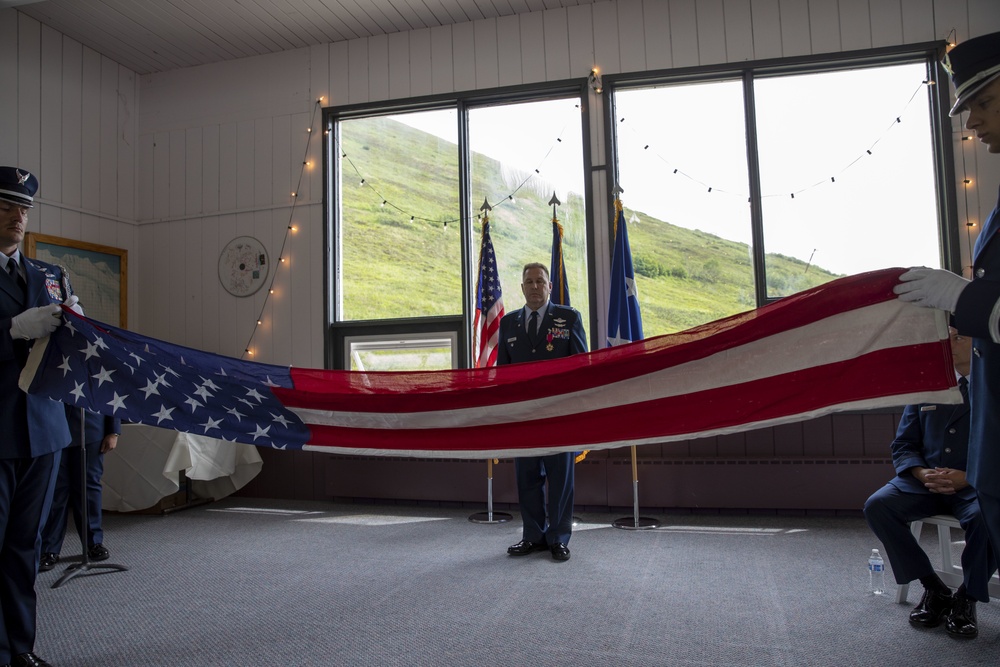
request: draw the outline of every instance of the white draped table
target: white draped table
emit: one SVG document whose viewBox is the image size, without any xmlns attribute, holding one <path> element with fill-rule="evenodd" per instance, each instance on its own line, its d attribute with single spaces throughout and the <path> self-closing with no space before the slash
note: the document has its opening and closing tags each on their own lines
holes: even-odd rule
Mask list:
<svg viewBox="0 0 1000 667">
<path fill-rule="evenodd" d="M 252 480 L 262 469 L 262 460 L 256 447 L 144 425 L 124 424 L 116 449 L 104 456 L 102 508 L 106 510 L 124 512 L 146 509 L 155 505 L 162 499 L 179 492 L 181 471 L 190 480 L 191 490 L 198 498 L 218 499 L 228 496 Z"/>
</svg>

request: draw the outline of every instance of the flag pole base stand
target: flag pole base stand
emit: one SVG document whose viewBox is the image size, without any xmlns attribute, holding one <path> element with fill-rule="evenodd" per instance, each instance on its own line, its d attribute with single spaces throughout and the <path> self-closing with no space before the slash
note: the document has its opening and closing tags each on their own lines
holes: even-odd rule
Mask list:
<svg viewBox="0 0 1000 667">
<path fill-rule="evenodd" d="M 628 530 L 645 530 L 659 528 L 660 522 L 655 519 L 647 517 L 624 517 L 614 521 L 612 525 L 616 528 Z"/>
<path fill-rule="evenodd" d="M 511 514 L 504 512 L 478 512 L 468 517 L 468 521 L 475 523 L 504 523 L 512 520 L 514 518 Z"/>
<path fill-rule="evenodd" d="M 128 571 L 128 567 L 122 565 L 106 563 L 96 563 L 85 561 L 80 563 L 71 565 L 67 567 L 64 574 L 50 587 L 54 589 L 59 587 L 78 576 L 84 576 L 90 574 L 99 574 L 91 571 L 95 570 Z"/>
</svg>

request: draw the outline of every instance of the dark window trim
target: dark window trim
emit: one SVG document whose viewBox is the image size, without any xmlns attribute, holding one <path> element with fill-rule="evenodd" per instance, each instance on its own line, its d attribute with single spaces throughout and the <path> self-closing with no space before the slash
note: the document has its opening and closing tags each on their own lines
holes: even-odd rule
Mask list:
<svg viewBox="0 0 1000 667">
<path fill-rule="evenodd" d="M 767 297 L 762 208 L 757 160 L 757 141 L 754 118 L 753 80 L 759 78 L 921 62 L 927 63 L 927 80 L 933 84 L 929 92 L 935 179 L 942 266 L 961 273 L 961 257 L 958 234 L 958 213 L 957 194 L 951 184 L 956 182 L 949 110 L 949 84 L 940 62 L 947 44 L 944 40 L 876 49 L 732 63 L 631 73 L 605 75 L 603 92 L 606 154 L 610 162 L 607 177 L 608 193 L 613 191 L 617 178 L 616 115 L 614 105 L 614 94 L 617 90 L 644 86 L 730 80 L 741 80 L 743 84 L 749 177 L 755 289 L 758 307 L 776 299 Z M 608 204 L 608 220 L 614 219 L 613 201 Z M 609 224 L 609 242 L 613 244 L 612 231 Z"/>
</svg>

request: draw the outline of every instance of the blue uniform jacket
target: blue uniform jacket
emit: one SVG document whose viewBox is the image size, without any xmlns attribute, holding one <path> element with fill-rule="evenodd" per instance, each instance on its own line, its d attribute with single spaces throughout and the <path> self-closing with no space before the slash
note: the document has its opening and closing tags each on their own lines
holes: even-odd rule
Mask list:
<svg viewBox="0 0 1000 667">
<path fill-rule="evenodd" d="M 1000 228 L 1000 205 L 991 212 L 976 242 L 973 255 L 973 280 L 961 293 L 954 315 L 954 323 L 960 334 L 973 337 L 970 380 L 971 422 L 967 479 L 978 491 L 1000 498 L 1000 392 L 1000 344 L 994 343 L 989 334 L 989 318 L 995 304 L 1000 298 L 1000 240 L 996 237 Z"/>
<path fill-rule="evenodd" d="M 32 341 L 12 340 L 10 333 L 11 319 L 32 307 L 64 302 L 70 290 L 61 268 L 38 260 L 23 258 L 27 287 L 25 296 L 18 286 L 5 275 L 0 278 L 0 419 L 4 432 L 0 438 L 0 458 L 31 458 L 63 449 L 70 441 L 63 403 L 25 393 L 18 388 L 18 380 L 28 355 Z"/>
<path fill-rule="evenodd" d="M 553 304 L 550 300 L 541 319 L 538 336 L 534 339 L 527 334 L 523 307 L 502 317 L 498 333 L 499 339 L 497 365 L 554 359 L 588 351 L 585 332 L 580 313 L 571 307 Z"/>
<path fill-rule="evenodd" d="M 891 447 L 894 467 L 898 475 L 888 482 L 901 491 L 909 493 L 931 493 L 922 483 L 906 471 L 915 466 L 930 468 L 942 467 L 966 471 L 969 435 L 969 406 L 967 402 L 957 405 L 922 404 L 906 406 Z M 973 499 L 976 493 L 974 487 L 968 486 L 954 494 L 962 499 Z"/>
</svg>

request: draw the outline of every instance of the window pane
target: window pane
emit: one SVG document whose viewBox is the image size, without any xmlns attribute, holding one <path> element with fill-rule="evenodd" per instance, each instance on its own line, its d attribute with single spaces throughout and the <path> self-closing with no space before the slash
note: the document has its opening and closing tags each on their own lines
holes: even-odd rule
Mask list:
<svg viewBox="0 0 1000 667">
<path fill-rule="evenodd" d="M 439 334 L 423 335 L 416 334 L 402 337 L 374 336 L 356 336 L 344 338 L 350 371 L 403 371 L 426 370 L 448 370 L 456 367 L 455 362 L 456 338 L 454 334 L 443 332 Z"/>
<path fill-rule="evenodd" d="M 485 199 L 494 207 L 490 214 L 492 238 L 499 268 L 505 308 L 509 312 L 525 304 L 520 288 L 522 266 L 529 262 L 540 262 L 548 266 L 551 260 L 553 207 L 548 204 L 554 194 L 561 203 L 555 213 L 563 229 L 562 246 L 571 306 L 580 311 L 585 323 L 589 321 L 589 285 L 587 274 L 586 220 L 581 115 L 578 97 L 562 99 L 472 108 L 468 113 L 472 176 L 471 191 L 473 212 L 478 212 Z M 481 231 L 477 225 L 474 235 L 477 259 Z"/>
<path fill-rule="evenodd" d="M 646 337 L 674 332 L 756 307 L 751 249 L 751 234 L 742 85 L 738 80 L 615 91 L 619 183 L 623 190 L 621 198 L 629 224 L 629 234 L 644 329 Z"/>
<path fill-rule="evenodd" d="M 925 64 L 917 64 L 759 79 L 754 82 L 760 165 L 768 296 L 783 296 L 839 276 L 894 266 L 940 266 L 941 258 L 932 146 Z"/>
<path fill-rule="evenodd" d="M 338 278 L 341 321 L 452 315 L 462 313 L 461 241 L 459 233 L 457 119 L 455 109 L 346 120 L 339 123 L 341 253 Z"/>
</svg>

